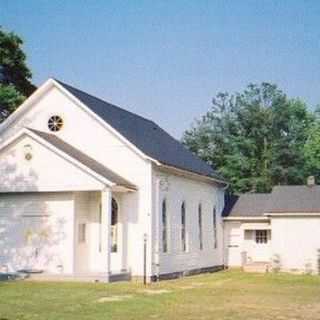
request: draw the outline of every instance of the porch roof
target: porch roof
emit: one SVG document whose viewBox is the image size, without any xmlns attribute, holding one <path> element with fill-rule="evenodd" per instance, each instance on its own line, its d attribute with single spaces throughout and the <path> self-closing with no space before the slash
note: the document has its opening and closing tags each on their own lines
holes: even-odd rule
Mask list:
<svg viewBox="0 0 320 320">
<path fill-rule="evenodd" d="M 106 167 L 92 158 L 88 156 L 79 150 L 75 148 L 58 137 L 57 136 L 40 131 L 29 128 L 27 129 L 45 141 L 74 159 L 82 164 L 99 175 L 110 181 L 118 186 L 133 190 L 137 190 L 137 186 L 136 186 L 127 180 Z"/>
</svg>

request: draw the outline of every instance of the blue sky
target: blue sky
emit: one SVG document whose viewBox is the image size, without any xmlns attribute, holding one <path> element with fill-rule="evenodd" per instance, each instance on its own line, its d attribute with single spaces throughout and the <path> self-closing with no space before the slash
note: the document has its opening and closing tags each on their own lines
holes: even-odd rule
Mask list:
<svg viewBox="0 0 320 320">
<path fill-rule="evenodd" d="M 75 0 L 62 1 L 42 0 L 0 0 L 0 23 L 5 29 L 17 32 L 24 39 L 28 62 L 33 72 L 35 84 L 39 85 L 49 77 L 55 77 L 125 108 L 154 120 L 176 137 L 180 138 L 184 130 L 188 128 L 194 119 L 199 117 L 210 108 L 212 98 L 218 91 L 241 91 L 250 82 L 258 83 L 263 81 L 274 82 L 292 97 L 300 97 L 313 107 L 320 102 L 320 1 L 302 0 L 273 0 L 169 1 L 127 1 L 97 0 L 93 1 Z"/>
</svg>

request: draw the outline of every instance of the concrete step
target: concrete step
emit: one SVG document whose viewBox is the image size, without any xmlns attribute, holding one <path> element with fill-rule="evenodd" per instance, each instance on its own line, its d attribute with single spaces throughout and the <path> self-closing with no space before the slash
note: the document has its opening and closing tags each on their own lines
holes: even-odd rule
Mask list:
<svg viewBox="0 0 320 320">
<path fill-rule="evenodd" d="M 109 282 L 127 281 L 131 281 L 131 273 L 126 271 L 120 271 L 122 272 L 112 273 L 110 274 L 109 278 Z"/>
<path fill-rule="evenodd" d="M 269 271 L 270 269 L 270 263 L 268 262 L 250 262 L 252 263 L 248 263 L 243 266 L 243 271 L 248 272 L 265 273 Z"/>
<path fill-rule="evenodd" d="M 110 274 L 104 273 L 82 273 L 66 275 L 44 273 L 40 274 L 30 274 L 27 279 L 33 281 L 59 281 L 92 282 L 100 282 L 104 283 L 122 281 L 131 281 L 131 273 L 126 271 L 120 271 L 118 272 L 114 272 Z"/>
</svg>

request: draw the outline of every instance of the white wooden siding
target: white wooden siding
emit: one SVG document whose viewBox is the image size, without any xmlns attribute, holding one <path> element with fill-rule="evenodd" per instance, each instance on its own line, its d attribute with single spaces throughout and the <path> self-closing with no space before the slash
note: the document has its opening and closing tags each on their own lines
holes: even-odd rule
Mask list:
<svg viewBox="0 0 320 320">
<path fill-rule="evenodd" d="M 278 255 L 279 255 L 281 268 L 285 271 L 291 271 L 298 270 L 304 272 L 308 269 L 312 269 L 314 273 L 319 271 L 320 264 L 319 260 L 320 240 L 319 232 L 320 228 L 320 217 L 315 217 L 309 216 L 307 217 L 272 217 L 271 221 L 272 229 L 272 253 Z"/>
<path fill-rule="evenodd" d="M 71 163 L 28 136 L 24 136 L 11 144 L 1 151 L 0 156 L 0 192 L 10 192 L 23 191 L 27 192 L 38 191 L 62 191 L 85 190 L 101 190 L 104 185 Z M 32 159 L 28 161 L 25 158 L 25 146 L 31 146 Z"/>
<path fill-rule="evenodd" d="M 34 193 L 32 194 L 22 194 L 0 195 L 0 266 L 5 267 L 12 271 L 22 269 L 43 269 L 49 272 L 57 273 L 61 272 L 66 273 L 73 273 L 73 225 L 74 221 L 73 198 L 71 193 Z"/>
<path fill-rule="evenodd" d="M 160 173 L 155 170 L 155 179 L 162 179 L 167 186 L 160 189 L 158 205 L 159 225 L 159 238 L 160 250 L 159 254 L 160 274 L 185 271 L 194 269 L 223 265 L 222 252 L 223 245 L 222 240 L 222 224 L 221 213 L 223 206 L 223 192 L 218 191 L 218 188 L 210 184 L 182 177 Z M 163 254 L 161 239 L 161 204 L 164 197 L 167 201 L 168 245 L 168 252 Z M 186 229 L 187 251 L 182 253 L 181 242 L 181 205 L 184 200 L 186 207 Z M 200 250 L 199 243 L 198 210 L 199 202 L 202 206 L 203 246 L 203 250 Z M 213 207 L 216 206 L 217 218 L 217 231 L 218 247 L 214 249 L 213 216 Z"/>
</svg>

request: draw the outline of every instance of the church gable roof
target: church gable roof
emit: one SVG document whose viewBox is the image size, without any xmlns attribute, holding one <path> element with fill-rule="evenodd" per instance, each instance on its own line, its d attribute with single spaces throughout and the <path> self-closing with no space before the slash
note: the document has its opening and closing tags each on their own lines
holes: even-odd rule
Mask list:
<svg viewBox="0 0 320 320">
<path fill-rule="evenodd" d="M 111 126 L 112 128 L 116 130 L 132 144 L 146 155 L 164 165 L 170 166 L 219 180 L 223 182 L 223 178 L 205 162 L 199 158 L 161 128 L 156 123 L 100 99 L 71 86 L 58 80 L 55 80 L 65 89 Z"/>
</svg>

